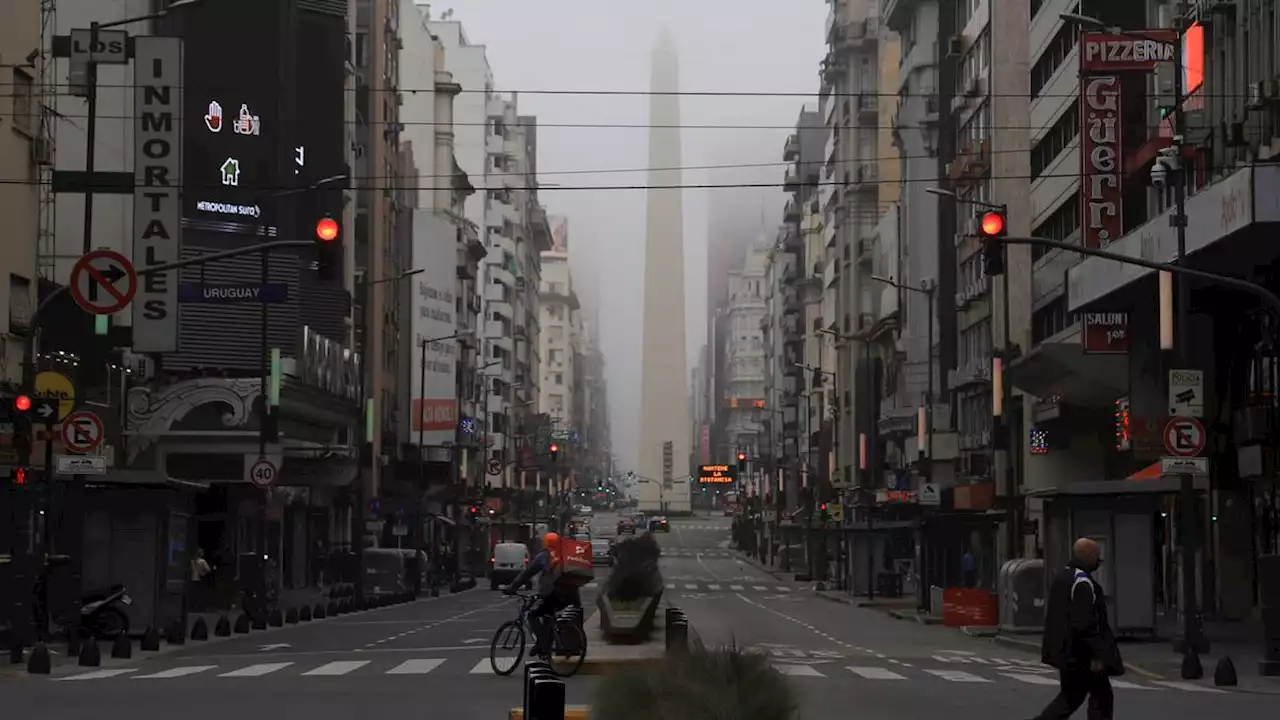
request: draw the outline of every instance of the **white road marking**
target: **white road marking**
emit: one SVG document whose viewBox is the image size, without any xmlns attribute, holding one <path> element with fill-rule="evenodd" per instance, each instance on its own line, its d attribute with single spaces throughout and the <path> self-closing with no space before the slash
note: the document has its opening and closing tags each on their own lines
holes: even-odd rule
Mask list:
<svg viewBox="0 0 1280 720">
<path fill-rule="evenodd" d="M 115 669 L 104 669 L 65 677 L 53 678 L 54 681 L 72 681 L 93 680 L 114 677 L 130 673 L 136 672 L 138 668 L 117 668 Z"/>
<path fill-rule="evenodd" d="M 782 663 L 775 663 L 771 666 L 784 675 L 818 677 L 826 677 L 825 675 L 812 667 L 808 665 L 802 665 Z"/>
<path fill-rule="evenodd" d="M 1193 683 L 1182 681 L 1152 681 L 1157 685 L 1193 692 L 1199 692 L 1225 694 L 1225 691 L 1210 687 Z"/>
<path fill-rule="evenodd" d="M 672 590 L 676 589 L 676 585 L 674 583 L 670 583 L 666 585 L 667 590 L 668 589 L 672 589 Z"/>
<path fill-rule="evenodd" d="M 204 672 L 216 668 L 216 665 L 206 665 L 202 666 L 189 666 L 173 668 L 147 675 L 138 676 L 134 676 L 130 679 L 167 679 L 188 676 Z"/>
<path fill-rule="evenodd" d="M 778 586 L 776 589 L 780 592 L 791 592 L 791 588 L 783 586 Z"/>
<path fill-rule="evenodd" d="M 884 668 L 876 667 L 868 667 L 848 666 L 846 669 L 866 679 L 877 680 L 907 680 L 906 676 Z"/>
<path fill-rule="evenodd" d="M 717 591 L 721 590 L 721 586 L 718 584 L 710 584 L 707 586 L 709 590 Z"/>
<path fill-rule="evenodd" d="M 745 588 L 741 585 L 730 585 L 730 589 L 736 591 L 741 591 Z"/>
<path fill-rule="evenodd" d="M 494 674 L 492 665 L 489 658 L 484 658 L 478 662 L 469 672 L 469 674 Z M 500 661 L 509 661 L 513 663 L 517 658 L 498 658 L 500 667 L 504 663 Z"/>
<path fill-rule="evenodd" d="M 925 670 L 925 672 L 945 680 L 953 682 L 976 683 L 989 683 L 993 681 L 965 672 L 953 670 Z"/>
<path fill-rule="evenodd" d="M 327 663 L 307 672 L 301 674 L 304 676 L 335 676 L 344 675 L 369 664 L 371 662 L 366 660 L 364 661 L 335 661 Z"/>
<path fill-rule="evenodd" d="M 691 584 L 685 584 L 685 588 L 691 590 L 695 590 L 699 587 L 698 586 L 697 584 L 693 584 L 689 583 Z"/>
<path fill-rule="evenodd" d="M 765 591 L 768 589 L 764 586 L 760 585 L 756 585 L 752 586 L 754 590 L 761 591 Z"/>
<path fill-rule="evenodd" d="M 1038 675 L 1017 673 L 999 673 L 1000 675 L 1029 684 L 1055 686 L 1059 685 L 1059 680 L 1042 675 Z"/>
<path fill-rule="evenodd" d="M 411 659 L 403 662 L 387 671 L 386 674 L 391 675 L 416 674 L 426 674 L 437 668 L 444 663 L 444 659 Z"/>
<path fill-rule="evenodd" d="M 294 664 L 291 662 L 279 662 L 275 663 L 266 663 L 256 664 L 225 673 L 220 674 L 216 677 L 258 677 L 272 673 Z"/>
<path fill-rule="evenodd" d="M 1149 686 L 1134 683 L 1127 681 L 1112 679 L 1110 682 L 1113 688 L 1144 690 L 1159 690 L 1162 689 Z"/>
</svg>

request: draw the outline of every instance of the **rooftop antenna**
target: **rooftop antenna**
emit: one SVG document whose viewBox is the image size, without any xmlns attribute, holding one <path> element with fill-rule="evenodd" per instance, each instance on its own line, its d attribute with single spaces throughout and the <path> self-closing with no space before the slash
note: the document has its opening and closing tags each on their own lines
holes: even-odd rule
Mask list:
<svg viewBox="0 0 1280 720">
<path fill-rule="evenodd" d="M 449 20 L 453 16 L 454 12 L 454 8 L 449 8 L 441 15 L 441 20 Z"/>
</svg>

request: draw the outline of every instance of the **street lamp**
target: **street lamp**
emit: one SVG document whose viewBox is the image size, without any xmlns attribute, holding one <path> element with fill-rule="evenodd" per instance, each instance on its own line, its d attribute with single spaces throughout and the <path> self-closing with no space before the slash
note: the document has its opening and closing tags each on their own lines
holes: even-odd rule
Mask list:
<svg viewBox="0 0 1280 720">
<path fill-rule="evenodd" d="M 1196 564 L 1197 551 L 1194 475 L 1184 473 L 1180 475 L 1178 504 L 1181 547 L 1184 652 L 1181 674 L 1184 679 L 1199 679 L 1204 673 L 1198 655 L 1204 643 L 1199 622 L 1199 610 L 1196 586 Z M 1161 173 L 1172 176 L 1167 179 L 1174 192 L 1174 211 L 1170 221 L 1176 231 L 1177 255 L 1172 264 L 1179 264 L 1186 255 L 1186 176 L 1181 149 L 1185 131 L 1183 72 L 1183 14 L 1175 13 L 1173 29 L 1176 35 L 1173 51 L 1173 142 L 1156 161 Z M 1159 276 L 1160 321 L 1159 336 L 1161 350 L 1172 351 L 1171 367 L 1179 367 L 1190 359 L 1188 339 L 1190 296 L 1190 284 L 1187 278 L 1174 279 L 1171 273 L 1162 271 Z M 1150 40 L 1148 33 L 1129 31 L 1112 26 L 1094 17 L 1075 13 L 1060 13 L 1063 21 L 1085 29 Z"/>
</svg>

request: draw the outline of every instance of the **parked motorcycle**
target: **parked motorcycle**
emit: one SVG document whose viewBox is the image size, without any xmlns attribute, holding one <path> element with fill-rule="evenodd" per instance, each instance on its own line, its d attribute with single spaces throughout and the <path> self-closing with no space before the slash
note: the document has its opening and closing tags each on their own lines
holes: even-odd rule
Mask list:
<svg viewBox="0 0 1280 720">
<path fill-rule="evenodd" d="M 128 606 L 132 604 L 132 600 L 125 585 L 117 584 L 108 588 L 86 594 L 81 601 L 79 628 L 80 634 L 84 637 L 92 637 L 105 640 L 111 640 L 120 635 L 128 633 L 130 625 L 128 615 L 120 606 Z"/>
</svg>

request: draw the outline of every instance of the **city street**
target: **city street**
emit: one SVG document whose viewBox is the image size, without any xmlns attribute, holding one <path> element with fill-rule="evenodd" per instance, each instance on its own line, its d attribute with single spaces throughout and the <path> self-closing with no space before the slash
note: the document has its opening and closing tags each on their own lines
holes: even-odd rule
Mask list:
<svg viewBox="0 0 1280 720">
<path fill-rule="evenodd" d="M 520 701 L 518 677 L 494 677 L 488 665 L 488 643 L 495 626 L 514 613 L 517 605 L 481 585 L 478 589 L 406 605 L 188 647 L 143 660 L 105 662 L 99 671 L 63 665 L 52 677 L 0 676 L 6 708 L 22 718 L 57 706 L 59 719 L 182 716 L 190 720 L 238 718 L 350 718 L 358 713 L 447 712 L 457 717 L 495 718 Z M 667 602 L 685 608 L 697 633 L 709 644 L 734 643 L 770 655 L 796 688 L 804 718 L 835 717 L 857 707 L 859 719 L 896 720 L 937 717 L 944 712 L 956 720 L 1032 717 L 1056 692 L 1054 677 L 1033 655 L 962 635 L 950 629 L 892 620 L 879 611 L 835 603 L 816 596 L 809 584 L 782 581 L 758 569 L 729 549 L 729 517 L 672 519 L 670 533 L 659 534 Z M 1272 716 L 1280 697 L 1214 689 L 1208 681 L 1188 684 L 1131 673 L 1116 684 L 1117 706 L 1122 715 L 1169 719 L 1232 716 L 1243 719 Z M 567 680 L 570 703 L 585 703 L 596 679 L 584 676 Z M 601 513 L 592 520 L 598 531 L 611 536 L 617 517 Z M 587 587 L 583 602 L 592 608 L 599 581 Z"/>
</svg>

